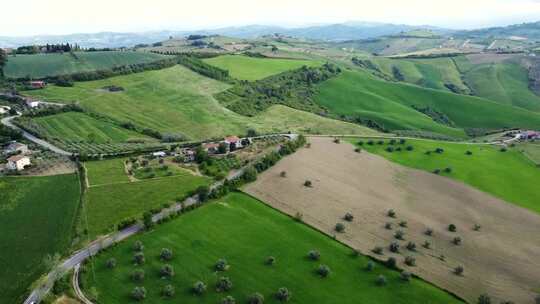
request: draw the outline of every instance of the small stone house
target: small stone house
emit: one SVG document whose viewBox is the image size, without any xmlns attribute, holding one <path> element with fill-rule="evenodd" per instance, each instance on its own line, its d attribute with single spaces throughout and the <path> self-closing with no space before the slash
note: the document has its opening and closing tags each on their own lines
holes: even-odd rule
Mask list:
<svg viewBox="0 0 540 304">
<path fill-rule="evenodd" d="M 6 154 L 10 154 L 17 153 L 24 154 L 28 153 L 29 150 L 27 145 L 21 143 L 15 142 L 10 144 L 5 148 L 4 153 Z"/>
<path fill-rule="evenodd" d="M 21 171 L 25 169 L 25 167 L 31 165 L 30 158 L 26 156 L 22 155 L 16 155 L 8 158 L 7 161 L 8 161 L 6 167 L 8 170 L 12 170 Z"/>
</svg>

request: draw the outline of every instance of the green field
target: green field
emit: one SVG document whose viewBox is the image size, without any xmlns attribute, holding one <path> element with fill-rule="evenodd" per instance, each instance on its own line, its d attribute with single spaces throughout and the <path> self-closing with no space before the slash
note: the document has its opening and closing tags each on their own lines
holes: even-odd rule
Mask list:
<svg viewBox="0 0 540 304">
<path fill-rule="evenodd" d="M 41 274 L 48 270 L 43 262 L 46 255 L 65 254 L 70 245 L 71 238 L 79 202 L 80 185 L 76 174 L 42 177 L 12 177 L 0 178 L 0 303 L 21 303 L 23 295 L 34 281 L 38 279 Z"/>
<path fill-rule="evenodd" d="M 203 60 L 207 63 L 223 69 L 228 70 L 231 76 L 236 79 L 253 81 L 265 78 L 269 76 L 290 70 L 301 68 L 303 66 L 317 66 L 322 63 L 315 61 L 288 59 L 281 59 L 259 58 L 235 55 L 225 55 Z"/>
<path fill-rule="evenodd" d="M 25 92 L 26 94 L 50 100 L 70 103 L 77 100 L 84 108 L 121 121 L 130 121 L 143 128 L 150 128 L 165 133 L 180 133 L 191 139 L 205 139 L 234 134 L 245 134 L 250 127 L 260 132 L 293 131 L 299 132 L 322 133 L 344 132 L 356 134 L 375 133 L 371 130 L 360 126 L 324 118 L 313 114 L 284 107 L 273 107 L 255 117 L 246 117 L 230 111 L 222 106 L 212 95 L 229 88 L 229 85 L 204 77 L 181 66 L 176 66 L 158 71 L 151 71 L 95 81 L 77 83 L 71 88 L 51 86 L 43 90 Z M 113 93 L 105 92 L 99 89 L 108 85 L 122 86 L 126 91 Z"/>
<path fill-rule="evenodd" d="M 99 255 L 94 262 L 95 281 L 89 264 L 82 279 L 86 291 L 94 286 L 98 289 L 100 303 L 132 303 L 129 294 L 135 286 L 144 286 L 148 292 L 144 303 L 217 303 L 227 295 L 232 295 L 238 303 L 246 303 L 247 296 L 255 292 L 261 293 L 265 298 L 265 303 L 280 303 L 274 296 L 279 287 L 287 287 L 292 294 L 291 303 L 404 303 L 462 303 L 450 295 L 416 278 L 406 284 L 399 279 L 399 273 L 377 263 L 372 273 L 365 270 L 368 260 L 365 256 L 353 257 L 350 249 L 303 224 L 294 221 L 288 217 L 243 194 L 233 193 L 226 197 L 157 227 L 154 231 L 137 236 Z M 160 279 L 159 270 L 164 263 L 158 258 L 162 248 L 172 248 L 174 256 L 170 262 L 176 273 L 172 279 Z M 132 245 L 136 239 L 143 242 L 146 262 L 142 267 L 134 266 Z M 230 292 L 219 293 L 215 291 L 216 279 L 222 275 L 230 278 L 234 286 Z M 207 292 L 201 296 L 192 295 L 190 288 L 199 279 L 208 285 Z M 176 295 L 169 301 L 160 296 L 163 285 L 172 284 L 176 290 Z M 145 281 L 137 284 L 130 280 L 131 271 L 138 268 L 145 270 Z M 224 273 L 215 272 L 213 266 L 220 257 L 228 261 L 230 268 Z M 319 264 L 327 264 L 331 270 L 330 276 L 323 279 L 314 272 Z M 320 250 L 321 260 L 316 263 L 306 258 L 308 251 L 313 249 Z M 388 285 L 379 287 L 375 283 L 376 278 L 382 274 L 388 279 Z M 106 262 L 111 256 L 117 260 L 117 267 L 111 270 L 105 267 Z M 276 262 L 271 267 L 264 262 L 268 256 L 275 256 Z"/>
<path fill-rule="evenodd" d="M 186 171 L 179 172 L 175 175 L 167 177 L 143 180 L 130 182 L 124 171 L 123 164 L 124 159 L 111 159 L 113 160 L 90 162 L 86 163 L 90 187 L 87 194 L 85 208 L 88 220 L 88 229 L 92 240 L 98 235 L 109 232 L 121 221 L 128 218 L 141 218 L 144 212 L 154 208 L 159 208 L 164 204 L 182 200 L 189 192 L 194 190 L 199 186 L 207 184 L 211 181 L 205 177 L 195 176 Z"/>
<path fill-rule="evenodd" d="M 352 115 L 357 115 L 365 119 L 369 118 L 382 124 L 390 130 L 412 130 L 416 129 L 438 133 L 456 137 L 465 137 L 464 128 L 498 129 L 508 127 L 540 128 L 540 115 L 523 109 L 497 103 L 485 99 L 443 92 L 438 90 L 426 89 L 408 84 L 385 82 L 363 72 L 354 72 L 346 71 L 339 76 L 323 83 L 320 87 L 320 93 L 314 98 L 317 102 L 326 107 L 335 114 Z M 413 105 L 421 107 L 429 107 L 443 113 L 455 124 L 456 128 L 452 128 L 435 122 L 429 117 L 413 109 Z"/>
<path fill-rule="evenodd" d="M 122 66 L 134 64 L 153 62 L 168 57 L 152 53 L 124 51 L 100 51 L 98 52 L 77 52 L 73 55 L 69 53 L 57 54 L 19 55 L 8 57 L 8 62 L 4 70 L 6 78 L 20 78 L 24 77 L 39 78 L 93 71 L 99 70 L 110 69 L 116 66 Z"/>
<path fill-rule="evenodd" d="M 385 145 L 366 145 L 367 141 L 363 139 L 364 143 L 363 148 L 370 152 L 375 153 L 403 165 L 432 172 L 436 169 L 440 169 L 442 175 L 458 180 L 498 197 L 509 202 L 536 212 L 540 214 L 540 193 L 537 188 L 540 181 L 540 169 L 527 159 L 519 152 L 519 147 L 511 148 L 506 152 L 501 152 L 499 147 L 495 147 L 490 145 L 466 144 L 419 140 L 407 140 L 406 145 L 396 145 L 395 147 L 401 146 L 403 150 L 408 144 L 414 147 L 414 151 L 403 151 L 390 153 L 385 150 L 388 146 L 389 141 L 385 140 Z M 433 151 L 437 148 L 441 148 L 445 151 L 441 154 L 433 152 L 427 155 L 425 151 Z M 448 167 L 452 169 L 451 174 L 443 171 Z M 466 155 L 466 151 L 471 151 L 473 155 Z"/>
<path fill-rule="evenodd" d="M 112 143 L 125 142 L 135 139 L 149 141 L 154 141 L 149 137 L 121 127 L 109 122 L 100 120 L 79 112 L 67 112 L 54 115 L 35 118 L 33 121 L 39 125 L 43 131 L 43 136 L 51 138 L 58 138 L 65 141 L 82 141 L 96 143 Z"/>
<path fill-rule="evenodd" d="M 521 151 L 528 158 L 533 162 L 540 166 L 540 143 L 538 142 L 533 142 L 529 143 L 526 143 L 518 145 L 517 149 Z"/>
</svg>

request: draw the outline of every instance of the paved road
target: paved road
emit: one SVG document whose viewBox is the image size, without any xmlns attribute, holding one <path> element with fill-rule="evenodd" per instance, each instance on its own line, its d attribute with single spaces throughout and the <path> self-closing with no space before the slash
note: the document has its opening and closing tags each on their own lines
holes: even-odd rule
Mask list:
<svg viewBox="0 0 540 304">
<path fill-rule="evenodd" d="M 57 147 L 50 143 L 38 138 L 15 125 L 12 121 L 15 118 L 20 116 L 18 115 L 14 116 L 12 116 L 1 119 L 1 123 L 6 126 L 8 127 L 22 132 L 23 136 L 27 139 L 56 153 L 67 156 L 71 156 L 73 154 L 72 153 L 61 149 Z"/>
</svg>

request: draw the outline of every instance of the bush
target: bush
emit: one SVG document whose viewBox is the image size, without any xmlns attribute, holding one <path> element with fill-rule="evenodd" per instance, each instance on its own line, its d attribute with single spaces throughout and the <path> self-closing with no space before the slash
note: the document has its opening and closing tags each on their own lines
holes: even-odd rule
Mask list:
<svg viewBox="0 0 540 304">
<path fill-rule="evenodd" d="M 145 274 L 144 270 L 140 269 L 135 269 L 131 274 L 131 279 L 135 282 L 142 282 L 144 280 Z"/>
<path fill-rule="evenodd" d="M 359 148 L 355 148 L 354 152 L 355 151 L 357 153 L 361 153 L 362 150 Z"/>
<path fill-rule="evenodd" d="M 404 261 L 406 265 L 411 266 L 411 267 L 416 265 L 416 260 L 415 258 L 411 256 L 407 256 L 406 258 L 405 256 L 405 261 Z"/>
<path fill-rule="evenodd" d="M 223 304 L 236 304 L 236 302 L 234 298 L 235 297 L 233 297 L 229 295 L 222 299 L 220 303 Z"/>
<path fill-rule="evenodd" d="M 173 254 L 172 250 L 167 248 L 163 248 L 161 251 L 160 255 L 160 259 L 163 260 L 168 261 L 172 260 L 173 256 Z"/>
<path fill-rule="evenodd" d="M 430 249 L 431 245 L 431 244 L 430 242 L 426 240 L 423 244 L 422 246 L 427 249 Z"/>
<path fill-rule="evenodd" d="M 395 269 L 397 264 L 397 262 L 395 258 L 391 257 L 389 257 L 385 263 L 387 267 L 391 269 Z"/>
<path fill-rule="evenodd" d="M 463 240 L 459 237 L 454 237 L 452 241 L 453 244 L 457 245 L 461 245 L 462 241 Z"/>
<path fill-rule="evenodd" d="M 224 271 L 228 270 L 229 266 L 226 260 L 224 259 L 220 259 L 216 262 L 215 266 L 215 270 L 220 271 Z"/>
<path fill-rule="evenodd" d="M 131 298 L 137 301 L 141 301 L 145 299 L 146 297 L 146 289 L 143 287 L 136 287 L 132 290 L 131 294 Z"/>
<path fill-rule="evenodd" d="M 227 277 L 220 277 L 217 282 L 216 284 L 216 288 L 218 292 L 220 292 L 229 291 L 233 286 L 232 281 Z"/>
<path fill-rule="evenodd" d="M 376 254 L 381 255 L 383 254 L 383 248 L 379 246 L 376 246 L 376 248 L 375 246 L 373 250 L 372 248 L 372 252 Z"/>
<path fill-rule="evenodd" d="M 394 210 L 393 209 L 389 209 L 391 210 L 388 210 L 387 215 L 388 217 L 395 218 L 396 216 L 396 214 Z"/>
<path fill-rule="evenodd" d="M 276 258 L 272 256 L 271 256 L 267 257 L 265 264 L 266 263 L 268 265 L 274 265 L 276 261 Z"/>
<path fill-rule="evenodd" d="M 319 265 L 317 272 L 322 278 L 326 278 L 330 273 L 331 272 L 329 267 L 326 265 Z"/>
<path fill-rule="evenodd" d="M 412 275 L 411 273 L 406 271 L 402 271 L 400 274 L 400 279 L 405 282 L 409 282 L 411 279 Z"/>
<path fill-rule="evenodd" d="M 441 154 L 444 152 L 444 149 L 440 148 L 436 148 L 435 151 L 436 153 Z"/>
<path fill-rule="evenodd" d="M 372 261 L 368 261 L 368 262 L 366 266 L 366 270 L 369 271 L 373 271 L 375 267 L 375 263 Z"/>
<path fill-rule="evenodd" d="M 248 297 L 248 304 L 263 304 L 264 302 L 264 296 L 261 294 L 257 292 L 256 292 L 252 294 Z"/>
<path fill-rule="evenodd" d="M 464 153 L 469 156 L 473 154 L 473 152 L 468 150 Z"/>
<path fill-rule="evenodd" d="M 320 259 L 320 252 L 316 250 L 310 250 L 308 253 L 308 258 L 312 260 L 316 261 Z"/>
<path fill-rule="evenodd" d="M 394 253 L 399 253 L 400 246 L 399 243 L 395 242 L 392 242 L 389 247 L 389 250 Z"/>
<path fill-rule="evenodd" d="M 145 258 L 144 253 L 140 252 L 138 252 L 134 254 L 134 260 L 135 264 L 140 265 L 144 264 L 145 262 Z"/>
<path fill-rule="evenodd" d="M 440 175 L 441 171 L 440 169 L 436 169 L 432 171 L 434 172 L 433 173 L 438 175 L 439 173 Z"/>
<path fill-rule="evenodd" d="M 451 173 L 452 172 L 452 168 L 448 167 L 444 169 L 444 172 L 447 173 Z"/>
<path fill-rule="evenodd" d="M 286 171 L 282 171 L 280 174 L 281 177 L 286 177 L 287 175 Z"/>
<path fill-rule="evenodd" d="M 408 242 L 407 246 L 405 247 L 410 251 L 416 251 L 416 244 L 413 242 Z"/>
<path fill-rule="evenodd" d="M 479 296 L 478 301 L 477 303 L 480 304 L 491 304 L 491 299 L 488 294 L 483 294 Z"/>
<path fill-rule="evenodd" d="M 392 230 L 392 223 L 388 222 L 385 224 L 385 229 L 390 230 Z"/>
<path fill-rule="evenodd" d="M 451 232 L 456 232 L 457 230 L 457 229 L 456 225 L 452 224 L 451 223 L 448 227 L 448 230 Z"/>
<path fill-rule="evenodd" d="M 405 233 L 401 230 L 397 230 L 394 235 L 395 238 L 399 240 L 404 240 L 404 237 Z"/>
<path fill-rule="evenodd" d="M 408 225 L 407 221 L 400 221 L 399 226 L 405 228 L 409 227 L 408 226 Z"/>
<path fill-rule="evenodd" d="M 360 142 L 359 140 L 357 144 L 360 146 L 363 146 L 364 144 L 364 143 L 361 139 Z"/>
<path fill-rule="evenodd" d="M 347 212 L 344 217 L 344 221 L 345 220 L 349 222 L 352 222 L 354 218 L 353 214 L 349 212 Z"/>
<path fill-rule="evenodd" d="M 399 140 L 399 144 L 401 144 L 402 145 L 406 143 L 406 139 L 403 139 L 403 138 Z"/>
<path fill-rule="evenodd" d="M 288 302 L 291 296 L 291 294 L 287 288 L 283 287 L 279 288 L 276 294 L 276 298 L 281 302 Z"/>
<path fill-rule="evenodd" d="M 394 148 L 389 146 L 389 147 L 386 148 L 386 151 L 390 153 L 394 152 Z"/>
<path fill-rule="evenodd" d="M 106 261 L 106 267 L 110 269 L 112 269 L 116 267 L 117 263 L 116 259 L 115 258 L 111 258 Z"/>
<path fill-rule="evenodd" d="M 372 146 L 373 144 L 374 146 L 374 141 L 373 140 L 369 140 L 368 139 L 367 144 Z"/>
<path fill-rule="evenodd" d="M 335 231 L 340 232 L 338 233 L 343 233 L 345 230 L 345 225 L 342 223 L 337 223 L 335 226 Z"/>
<path fill-rule="evenodd" d="M 473 227 L 473 230 L 476 231 L 480 231 L 481 227 L 481 225 L 477 224 L 476 223 Z"/>
<path fill-rule="evenodd" d="M 414 147 L 412 146 L 407 146 L 406 149 L 408 151 L 413 151 L 414 149 Z"/>
<path fill-rule="evenodd" d="M 334 143 L 339 144 L 340 144 L 340 139 L 339 138 L 335 138 L 333 141 Z"/>
<path fill-rule="evenodd" d="M 312 187 L 312 182 L 310 180 L 306 180 L 304 183 L 304 186 L 307 187 Z"/>
<path fill-rule="evenodd" d="M 391 139 L 389 142 L 389 145 L 395 145 L 396 144 L 396 140 L 395 139 Z"/>
<path fill-rule="evenodd" d="M 172 298 L 174 296 L 175 292 L 175 290 L 173 286 L 169 284 L 169 285 L 164 286 L 163 290 L 162 291 L 162 295 L 167 298 Z"/>
<path fill-rule="evenodd" d="M 504 148 L 504 147 L 500 149 L 500 152 L 507 152 L 507 148 Z"/>
<path fill-rule="evenodd" d="M 205 283 L 201 281 L 197 281 L 192 287 L 192 291 L 197 295 L 201 295 L 205 293 L 207 288 L 207 287 Z"/>
<path fill-rule="evenodd" d="M 378 142 L 377 140 L 377 144 L 380 145 L 384 145 L 384 141 L 383 140 L 379 140 Z"/>
<path fill-rule="evenodd" d="M 383 286 L 387 284 L 387 280 L 385 276 L 383 275 L 379 275 L 376 280 L 376 285 L 379 286 Z"/>
<path fill-rule="evenodd" d="M 169 279 L 174 276 L 174 269 L 172 265 L 166 264 L 161 267 L 160 272 L 161 278 L 165 278 Z"/>
<path fill-rule="evenodd" d="M 136 240 L 138 241 L 135 241 L 133 245 L 133 249 L 135 252 L 139 252 L 143 251 L 144 247 L 142 242 L 140 240 Z"/>
<path fill-rule="evenodd" d="M 424 235 L 431 236 L 433 235 L 433 229 L 429 228 L 427 228 L 424 233 L 426 234 Z"/>
<path fill-rule="evenodd" d="M 461 276 L 462 275 L 464 271 L 464 267 L 462 266 L 458 266 L 454 268 L 454 274 Z"/>
</svg>

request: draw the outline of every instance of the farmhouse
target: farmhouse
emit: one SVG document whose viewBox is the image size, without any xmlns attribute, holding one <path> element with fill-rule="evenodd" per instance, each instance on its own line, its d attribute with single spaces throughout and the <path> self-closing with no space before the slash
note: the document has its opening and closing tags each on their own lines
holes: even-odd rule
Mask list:
<svg viewBox="0 0 540 304">
<path fill-rule="evenodd" d="M 181 151 L 184 158 L 184 162 L 186 163 L 195 161 L 195 152 L 193 150 L 189 149 L 185 149 Z"/>
<path fill-rule="evenodd" d="M 17 153 L 24 154 L 28 153 L 28 146 L 24 144 L 16 142 L 10 144 L 4 149 L 4 153 L 6 154 L 10 154 Z"/>
<path fill-rule="evenodd" d="M 519 138 L 522 140 L 529 140 L 540 139 L 540 132 L 534 131 L 525 131 L 520 133 Z"/>
<path fill-rule="evenodd" d="M 217 143 L 204 143 L 203 146 L 202 146 L 205 151 L 210 154 L 214 154 L 218 152 L 219 146 L 219 144 Z"/>
<path fill-rule="evenodd" d="M 21 155 L 14 155 L 16 156 L 12 156 L 6 160 L 8 161 L 6 167 L 9 170 L 13 170 L 20 171 L 24 170 L 25 167 L 30 165 L 31 164 L 30 159 L 29 157 Z"/>
<path fill-rule="evenodd" d="M 47 84 L 43 81 L 31 81 L 27 84 L 33 89 L 43 89 L 46 85 Z"/>
<path fill-rule="evenodd" d="M 25 100 L 25 104 L 30 108 L 35 108 L 39 106 L 40 102 L 29 98 Z"/>
<path fill-rule="evenodd" d="M 2 115 L 7 113 L 12 109 L 8 106 L 0 106 L 0 115 Z"/>
<path fill-rule="evenodd" d="M 227 136 L 229 137 L 225 137 L 223 142 L 228 145 L 228 149 L 229 151 L 233 151 L 242 147 L 241 139 L 239 137 L 235 136 Z"/>
</svg>

